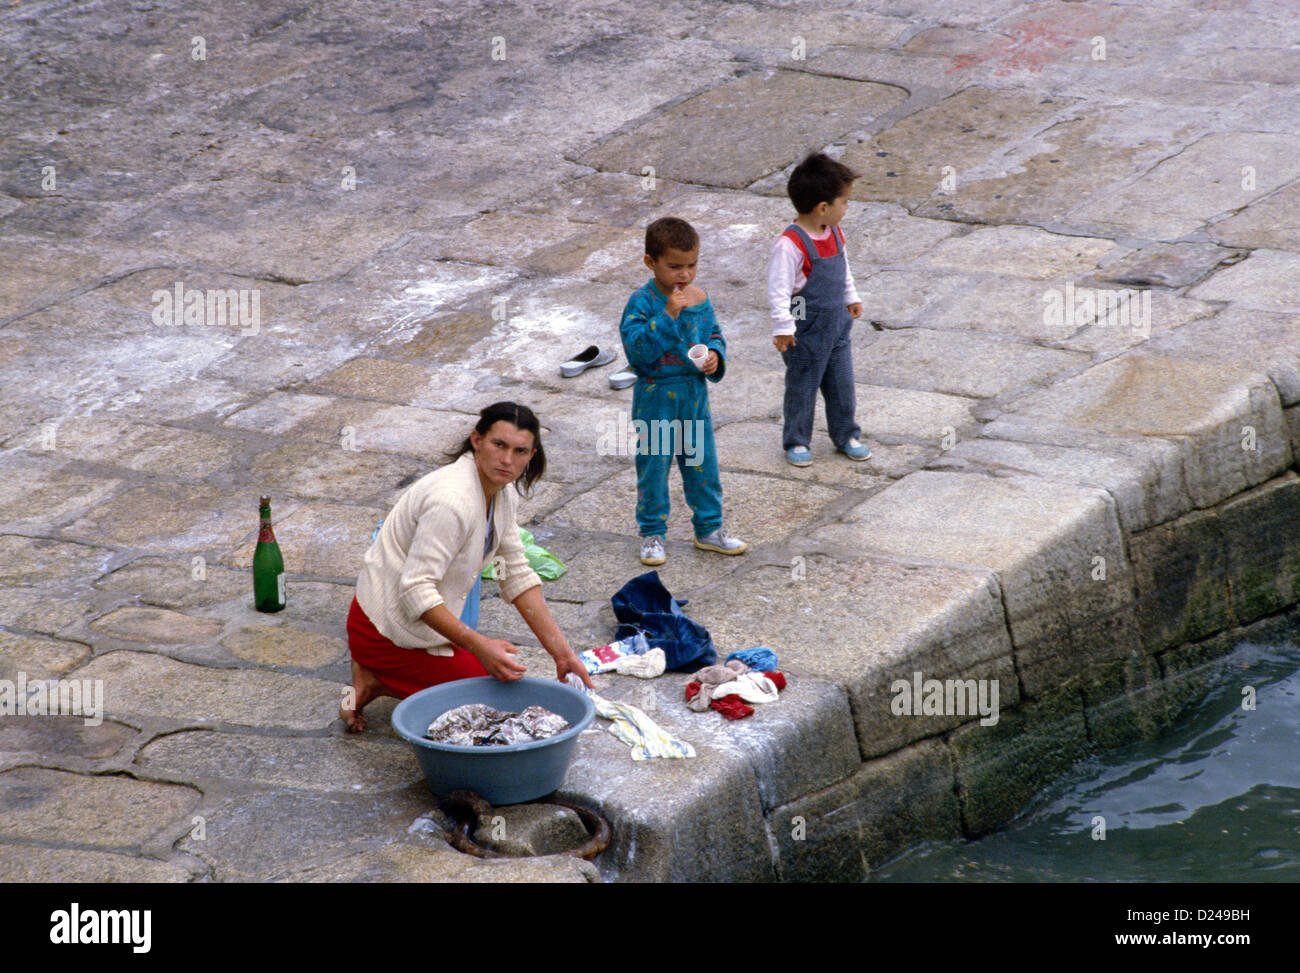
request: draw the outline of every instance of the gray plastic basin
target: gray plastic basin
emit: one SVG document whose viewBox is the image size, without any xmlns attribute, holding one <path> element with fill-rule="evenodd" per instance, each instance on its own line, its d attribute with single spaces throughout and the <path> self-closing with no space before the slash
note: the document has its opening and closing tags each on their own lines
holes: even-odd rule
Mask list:
<svg viewBox="0 0 1300 973">
<path fill-rule="evenodd" d="M 431 792 L 444 796 L 457 789 L 473 790 L 494 805 L 514 804 L 534 800 L 554 792 L 561 786 L 580 733 L 590 724 L 595 715 L 594 705 L 587 696 L 557 681 L 527 677 L 507 684 L 488 676 L 454 681 L 421 690 L 401 701 L 392 713 L 392 724 L 398 735 L 412 744 Z M 564 717 L 571 724 L 568 730 L 543 740 L 500 746 L 464 747 L 431 741 L 424 736 L 430 722 L 446 711 L 468 703 L 482 703 L 503 711 L 518 712 L 531 705 L 539 705 Z"/>
</svg>

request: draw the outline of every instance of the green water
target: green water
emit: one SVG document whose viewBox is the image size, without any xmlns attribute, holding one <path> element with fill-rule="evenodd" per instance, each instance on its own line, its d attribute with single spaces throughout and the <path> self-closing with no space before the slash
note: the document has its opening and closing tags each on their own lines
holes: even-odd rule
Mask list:
<svg viewBox="0 0 1300 973">
<path fill-rule="evenodd" d="M 975 881 L 1300 882 L 1300 649 L 1295 644 L 1269 647 L 1245 643 L 1214 668 L 1214 688 L 1201 703 L 1183 712 L 1175 726 L 1159 738 L 1110 751 L 1081 763 L 1002 830 L 976 841 L 930 842 L 871 873 L 874 881 Z M 1255 687 L 1255 710 L 1243 709 L 1242 687 Z M 1096 822 L 1104 818 L 1104 840 Z"/>
</svg>

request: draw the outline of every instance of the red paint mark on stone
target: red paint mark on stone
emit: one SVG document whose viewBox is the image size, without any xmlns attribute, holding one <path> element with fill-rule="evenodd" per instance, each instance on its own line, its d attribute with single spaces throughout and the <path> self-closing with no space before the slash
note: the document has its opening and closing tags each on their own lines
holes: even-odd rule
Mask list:
<svg viewBox="0 0 1300 973">
<path fill-rule="evenodd" d="M 1059 8 L 1047 8 L 1043 15 L 1032 14 L 1021 24 L 1010 28 L 1010 36 L 998 39 L 978 52 L 954 56 L 947 74 L 985 64 L 996 65 L 994 76 L 1003 77 L 1015 70 L 1041 72 L 1047 64 L 1059 60 L 1069 48 L 1103 33 L 1115 23 L 1113 16 L 1082 10 L 1077 13 Z"/>
<path fill-rule="evenodd" d="M 1076 43 L 1078 38 L 1059 31 L 1048 25 L 1040 23 L 1032 23 L 1013 30 L 1011 37 L 1002 39 L 979 52 L 955 56 L 949 72 L 967 69 L 980 64 L 989 63 L 996 65 L 995 76 L 1006 76 L 1014 70 L 1024 69 L 1038 73 L 1049 63 L 1058 59 L 1065 50 Z"/>
</svg>

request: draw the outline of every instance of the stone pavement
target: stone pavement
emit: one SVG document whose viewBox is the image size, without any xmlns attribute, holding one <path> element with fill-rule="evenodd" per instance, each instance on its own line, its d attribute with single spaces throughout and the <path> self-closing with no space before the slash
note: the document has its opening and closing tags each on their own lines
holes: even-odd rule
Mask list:
<svg viewBox="0 0 1300 973">
<path fill-rule="evenodd" d="M 845 877 L 923 836 L 982 833 L 1016 811 L 1042 780 L 1108 737 L 1098 713 L 1139 674 L 1158 682 L 1186 669 L 1180 647 L 1285 612 L 1300 590 L 1293 549 L 1300 436 L 1300 110 L 1296 7 L 1288 0 L 1029 3 L 1013 0 L 908 0 L 792 6 L 625 2 L 431 7 L 425 3 L 121 3 L 12 0 L 0 17 L 0 680 L 102 679 L 105 718 L 0 716 L 0 880 L 548 880 Z M 597 867 L 558 856 L 485 864 L 454 853 L 418 823 L 430 804 L 413 757 L 385 725 L 390 704 L 375 703 L 367 735 L 346 737 L 334 713 L 348 675 L 344 618 L 369 533 L 410 477 L 428 470 L 490 401 L 521 399 L 542 416 L 550 465 L 524 516 L 571 570 L 545 592 L 575 648 L 608 641 L 611 593 L 637 572 L 631 460 L 596 448 L 631 403 L 598 372 L 563 381 L 556 365 L 589 342 L 615 343 L 622 303 L 643 280 L 643 225 L 666 213 L 691 219 L 703 236 L 700 273 L 729 339 L 729 375 L 712 392 L 729 524 L 753 549 L 735 560 L 694 552 L 678 486 L 663 577 L 725 650 L 773 645 L 792 678 L 786 698 L 740 725 L 684 710 L 680 675 L 650 685 L 602 680 L 697 744 L 697 761 L 637 764 L 603 731 L 586 735 L 565 789 L 611 816 L 616 840 Z M 860 419 L 876 458 L 859 466 L 833 456 L 820 412 L 814 466 L 796 472 L 780 455 L 781 364 L 771 345 L 762 280 L 769 245 L 792 215 L 782 190 L 791 165 L 824 148 L 861 172 L 844 230 L 866 312 L 853 339 Z M 964 717 L 897 718 L 888 707 L 892 679 L 920 669 L 939 678 L 998 678 L 1007 715 L 992 729 Z M 251 610 L 250 565 L 258 495 L 270 493 L 289 576 L 287 611 L 264 617 Z M 485 628 L 532 645 L 515 611 L 489 599 Z M 1034 744 L 1009 765 L 981 746 L 1020 735 Z M 1053 697 L 1085 664 L 1105 679 Z M 533 646 L 524 657 L 542 675 L 548 659 Z"/>
</svg>

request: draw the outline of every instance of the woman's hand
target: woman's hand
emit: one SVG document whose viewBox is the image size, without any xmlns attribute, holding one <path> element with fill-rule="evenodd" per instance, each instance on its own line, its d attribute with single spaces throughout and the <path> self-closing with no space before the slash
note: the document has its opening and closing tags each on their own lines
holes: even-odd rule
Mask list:
<svg viewBox="0 0 1300 973">
<path fill-rule="evenodd" d="M 562 682 L 566 681 L 567 674 L 571 672 L 576 674 L 590 690 L 595 688 L 586 667 L 570 648 L 566 654 L 562 653 L 554 657 L 557 679 Z"/>
<path fill-rule="evenodd" d="M 489 674 L 502 681 L 513 681 L 523 677 L 527 668 L 514 657 L 518 649 L 506 640 L 486 638 L 462 622 L 443 603 L 428 610 L 421 617 L 422 621 L 449 640 L 452 644 L 461 646 L 477 658 Z"/>
<path fill-rule="evenodd" d="M 490 675 L 504 682 L 514 681 L 522 678 L 527 668 L 515 658 L 518 649 L 506 640 L 485 638 L 477 648 L 471 650 L 483 665 Z"/>
</svg>

